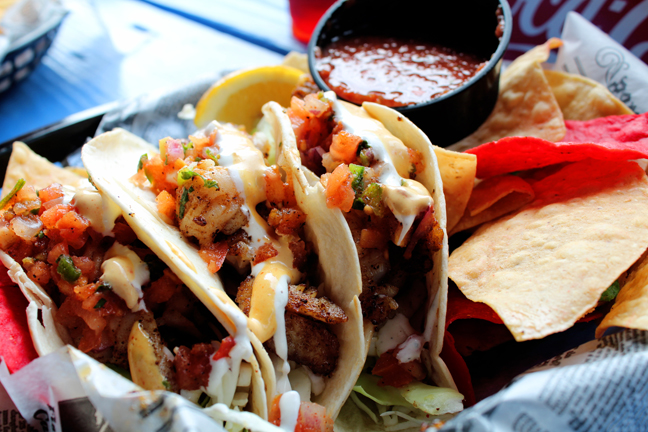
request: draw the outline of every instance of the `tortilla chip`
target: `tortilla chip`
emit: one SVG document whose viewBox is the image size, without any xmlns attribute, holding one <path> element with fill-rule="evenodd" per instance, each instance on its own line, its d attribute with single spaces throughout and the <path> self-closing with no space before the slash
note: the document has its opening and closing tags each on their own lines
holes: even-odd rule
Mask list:
<svg viewBox="0 0 648 432">
<path fill-rule="evenodd" d="M 470 198 L 475 178 L 477 163 L 477 158 L 473 155 L 465 153 L 459 153 L 434 146 L 434 151 L 438 160 L 439 170 L 443 184 L 443 190 L 446 202 L 447 227 L 447 231 L 451 232 L 455 226 L 460 220 L 464 212 Z"/>
<path fill-rule="evenodd" d="M 21 142 L 14 142 L 13 146 L 13 150 L 9 160 L 4 181 L 2 187 L 2 196 L 9 192 L 17 182 L 21 178 L 25 179 L 27 183 L 37 189 L 41 189 L 46 187 L 53 183 L 59 183 L 65 185 L 74 185 L 85 178 L 69 170 L 54 165 L 46 159 L 36 154 L 25 144 Z"/>
<path fill-rule="evenodd" d="M 485 303 L 492 307 L 518 341 L 535 339 L 568 329 L 581 317 L 595 307 L 602 293 L 648 249 L 648 178 L 636 162 L 618 162 L 587 160 L 569 165 L 535 184 L 536 200 L 518 212 L 482 226 L 475 234 L 452 254 L 449 261 L 449 275 L 469 300 Z"/>
<path fill-rule="evenodd" d="M 642 261 L 637 264 L 637 268 L 631 273 L 625 284 L 618 293 L 615 303 L 596 330 L 596 338 L 602 337 L 606 330 L 611 327 L 621 327 L 644 330 L 648 330 L 648 257 L 644 257 Z"/>
<path fill-rule="evenodd" d="M 492 177 L 479 183 L 474 189 L 464 214 L 461 220 L 450 234 L 471 228 L 492 220 L 518 209 L 534 200 L 535 194 L 531 186 L 524 180 L 517 176 L 509 175 Z"/>
<path fill-rule="evenodd" d="M 530 136 L 542 138 L 551 141 L 559 141 L 565 136 L 565 129 L 563 117 L 560 107 L 548 82 L 541 64 L 547 60 L 551 49 L 559 47 L 562 43 L 559 39 L 553 38 L 542 45 L 536 47 L 516 59 L 501 75 L 499 96 L 493 111 L 484 123 L 472 134 L 447 148 L 461 152 L 479 145 L 509 136 Z"/>
<path fill-rule="evenodd" d="M 606 87 L 599 83 L 583 76 L 556 71 L 544 70 L 545 77 L 550 85 L 563 114 L 564 120 L 588 120 L 613 115 L 633 114 L 633 111 L 611 93 Z"/>
</svg>

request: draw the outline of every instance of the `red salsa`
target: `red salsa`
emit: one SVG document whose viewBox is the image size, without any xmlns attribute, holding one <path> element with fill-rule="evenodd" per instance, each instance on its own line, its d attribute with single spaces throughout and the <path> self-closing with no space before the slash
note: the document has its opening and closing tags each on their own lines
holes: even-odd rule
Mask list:
<svg viewBox="0 0 648 432">
<path fill-rule="evenodd" d="M 460 87 L 486 65 L 487 61 L 470 54 L 457 52 L 449 48 L 420 41 L 370 36 L 348 38 L 340 38 L 316 53 L 318 72 L 327 85 L 341 97 L 349 101 L 359 104 L 365 101 L 375 102 L 392 107 L 411 105 L 428 101 Z"/>
</svg>

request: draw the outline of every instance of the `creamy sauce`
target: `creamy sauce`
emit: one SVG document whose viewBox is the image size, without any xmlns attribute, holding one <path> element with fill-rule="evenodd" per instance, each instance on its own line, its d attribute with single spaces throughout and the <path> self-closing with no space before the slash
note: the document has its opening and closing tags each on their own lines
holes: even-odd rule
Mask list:
<svg viewBox="0 0 648 432">
<path fill-rule="evenodd" d="M 100 194 L 95 188 L 88 184 L 87 187 L 78 188 L 72 199 L 72 203 L 78 210 L 80 214 L 90 221 L 92 228 L 104 236 L 115 236 L 112 232 L 115 225 L 115 221 L 121 214 L 121 210 L 111 199 Z"/>
<path fill-rule="evenodd" d="M 264 162 L 262 153 L 252 145 L 247 136 L 235 129 L 227 127 L 219 127 L 215 144 L 217 147 L 216 152 L 219 157 L 219 165 L 227 168 L 241 197 L 245 200 L 243 211 L 248 217 L 248 224 L 243 228 L 250 237 L 252 247 L 258 247 L 267 242 L 272 244 L 279 254 L 252 267 L 251 273 L 254 278 L 249 319 L 249 326 L 252 331 L 263 343 L 276 333 L 278 319 L 283 320 L 283 313 L 280 319 L 275 309 L 267 307 L 268 302 L 274 303 L 276 284 L 286 275 L 288 283 L 294 283 L 300 279 L 301 275 L 299 271 L 293 268 L 293 256 L 288 246 L 288 240 L 284 238 L 275 238 L 270 228 L 256 210 L 257 204 L 266 200 L 265 181 L 264 174 L 268 169 Z M 210 135 L 219 124 L 213 121 L 202 131 L 196 134 Z"/>
<path fill-rule="evenodd" d="M 399 350 L 395 358 L 401 363 L 407 363 L 416 360 L 420 360 L 421 351 L 423 347 L 424 341 L 423 337 L 419 335 L 410 335 L 406 341 L 399 345 Z"/>
<path fill-rule="evenodd" d="M 418 214 L 428 209 L 433 203 L 432 197 L 425 187 L 414 180 L 409 180 L 410 163 L 407 149 L 402 142 L 392 135 L 377 121 L 371 118 L 361 109 L 340 103 L 333 92 L 325 92 L 325 97 L 333 101 L 333 107 L 336 119 L 342 123 L 345 131 L 362 138 L 370 146 L 377 161 L 383 162 L 382 166 L 378 167 L 379 181 L 382 186 L 384 202 L 403 226 L 394 243 L 400 246 L 404 246 L 403 241 L 410 230 Z"/>
<path fill-rule="evenodd" d="M 289 282 L 288 275 L 282 275 L 275 285 L 274 307 L 276 318 L 276 330 L 274 333 L 273 339 L 277 356 L 281 359 L 281 365 L 277 373 L 277 389 L 279 393 L 291 390 L 291 386 L 288 376 L 290 372 L 290 366 L 288 362 L 288 350 L 285 323 L 285 310 L 288 300 Z"/>
<path fill-rule="evenodd" d="M 379 356 L 388 351 L 397 347 L 405 341 L 406 341 L 409 336 L 415 333 L 414 329 L 411 326 L 407 317 L 401 314 L 397 314 L 395 317 L 387 321 L 383 327 L 379 330 L 376 342 L 376 354 Z"/>
<path fill-rule="evenodd" d="M 288 391 L 282 395 L 279 402 L 280 414 L 280 428 L 289 432 L 293 432 L 297 424 L 299 414 L 300 400 L 299 394 L 295 391 Z"/>
<path fill-rule="evenodd" d="M 235 326 L 234 338 L 236 343 L 229 352 L 229 356 L 216 360 L 210 359 L 212 368 L 207 387 L 202 389 L 206 393 L 211 397 L 214 403 L 222 403 L 229 407 L 231 405 L 240 382 L 245 382 L 245 377 L 241 377 L 241 369 L 246 367 L 243 361 L 249 359 L 253 353 L 251 343 L 247 334 L 247 319 L 243 313 L 239 309 L 228 304 L 222 304 L 222 311 L 231 319 Z"/>
<path fill-rule="evenodd" d="M 142 286 L 150 281 L 149 271 L 147 266 L 137 255 L 137 254 L 125 246 L 115 242 L 111 248 L 104 254 L 104 261 L 101 267 L 103 272 L 100 280 L 110 285 L 113 292 L 124 300 L 128 308 L 135 312 L 146 308 L 142 299 L 143 295 Z"/>
</svg>

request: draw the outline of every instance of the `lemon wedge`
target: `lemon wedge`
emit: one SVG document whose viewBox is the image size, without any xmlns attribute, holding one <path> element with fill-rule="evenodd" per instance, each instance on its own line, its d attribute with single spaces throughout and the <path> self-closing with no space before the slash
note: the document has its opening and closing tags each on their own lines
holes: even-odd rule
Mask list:
<svg viewBox="0 0 648 432">
<path fill-rule="evenodd" d="M 260 67 L 240 70 L 229 74 L 218 81 L 203 95 L 197 105 L 194 120 L 195 125 L 200 128 L 205 127 L 212 119 L 244 126 L 250 133 L 262 116 L 261 108 L 267 102 L 274 101 L 285 107 L 289 106 L 292 92 L 298 83 L 303 72 L 295 68 L 281 65 Z"/>
</svg>

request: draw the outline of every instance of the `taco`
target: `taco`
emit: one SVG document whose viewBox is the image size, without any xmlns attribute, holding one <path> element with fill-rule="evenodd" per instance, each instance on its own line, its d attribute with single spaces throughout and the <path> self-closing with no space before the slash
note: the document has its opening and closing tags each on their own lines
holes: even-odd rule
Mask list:
<svg viewBox="0 0 648 432">
<path fill-rule="evenodd" d="M 12 279 L 28 299 L 27 318 L 34 345 L 39 355 L 49 354 L 66 344 L 70 344 L 113 369 L 127 376 L 144 389 L 173 391 L 201 405 L 220 403 L 232 409 L 248 409 L 262 416 L 267 415 L 266 400 L 259 366 L 249 347 L 245 350 L 245 339 L 234 330 L 246 320 L 233 314 L 225 319 L 212 313 L 214 301 L 190 281 L 185 283 L 176 267 L 166 265 L 159 257 L 159 252 L 149 249 L 125 220 L 132 222 L 111 199 L 102 194 L 86 179 L 51 164 L 33 153 L 25 145 L 15 144 L 21 158 L 12 158 L 7 171 L 9 176 L 19 172 L 28 177 L 19 179 L 1 201 L 0 258 Z M 39 165 L 39 170 L 32 175 L 26 166 Z M 38 189 L 30 184 L 31 175 Z M 51 183 L 45 187 L 44 179 Z"/>
<path fill-rule="evenodd" d="M 441 179 L 432 145 L 423 133 L 399 113 L 377 104 L 367 103 L 360 107 L 338 101 L 333 92 L 306 95 L 303 99 L 294 97 L 286 113 L 274 102 L 264 106 L 266 117 L 276 118 L 284 132 L 281 144 L 286 162 L 291 168 L 300 187 L 318 193 L 331 211 L 343 216 L 347 223 L 337 235 L 336 244 L 355 244 L 353 260 L 361 268 L 362 288 L 360 296 L 369 358 L 351 396 L 336 424 L 341 428 L 380 428 L 404 418 L 411 422 L 398 427 L 418 427 L 432 415 L 456 412 L 462 408 L 462 396 L 458 393 L 447 368 L 439 356 L 442 347 L 447 286 L 447 245 L 445 204 Z M 377 413 L 389 412 L 378 421 Z M 272 154 L 271 144 L 263 151 Z"/>
<path fill-rule="evenodd" d="M 302 401 L 291 406 L 300 410 L 300 416 L 321 412 L 310 400 L 325 407 L 328 418 L 335 418 L 362 367 L 365 347 L 359 302 L 356 293 L 360 293 L 360 271 L 353 268 L 354 249 L 335 244 L 335 238 L 344 226 L 344 220 L 306 191 L 296 188 L 291 171 L 281 165 L 268 166 L 249 135 L 232 126 L 213 122 L 187 139 L 164 138 L 160 142 L 160 151 L 128 132 L 117 130 L 99 136 L 83 148 L 83 159 L 94 182 L 100 190 L 115 200 L 132 219 L 140 238 L 169 262 L 178 265 L 182 275 L 221 301 L 223 314 L 248 315 L 239 331 L 247 333 L 260 363 L 268 401 L 271 405 L 270 420 L 277 421 L 280 405 L 286 409 L 287 401 Z M 275 396 L 287 393 L 294 390 L 286 400 Z M 342 267 L 350 268 L 348 274 L 340 272 Z"/>
</svg>

